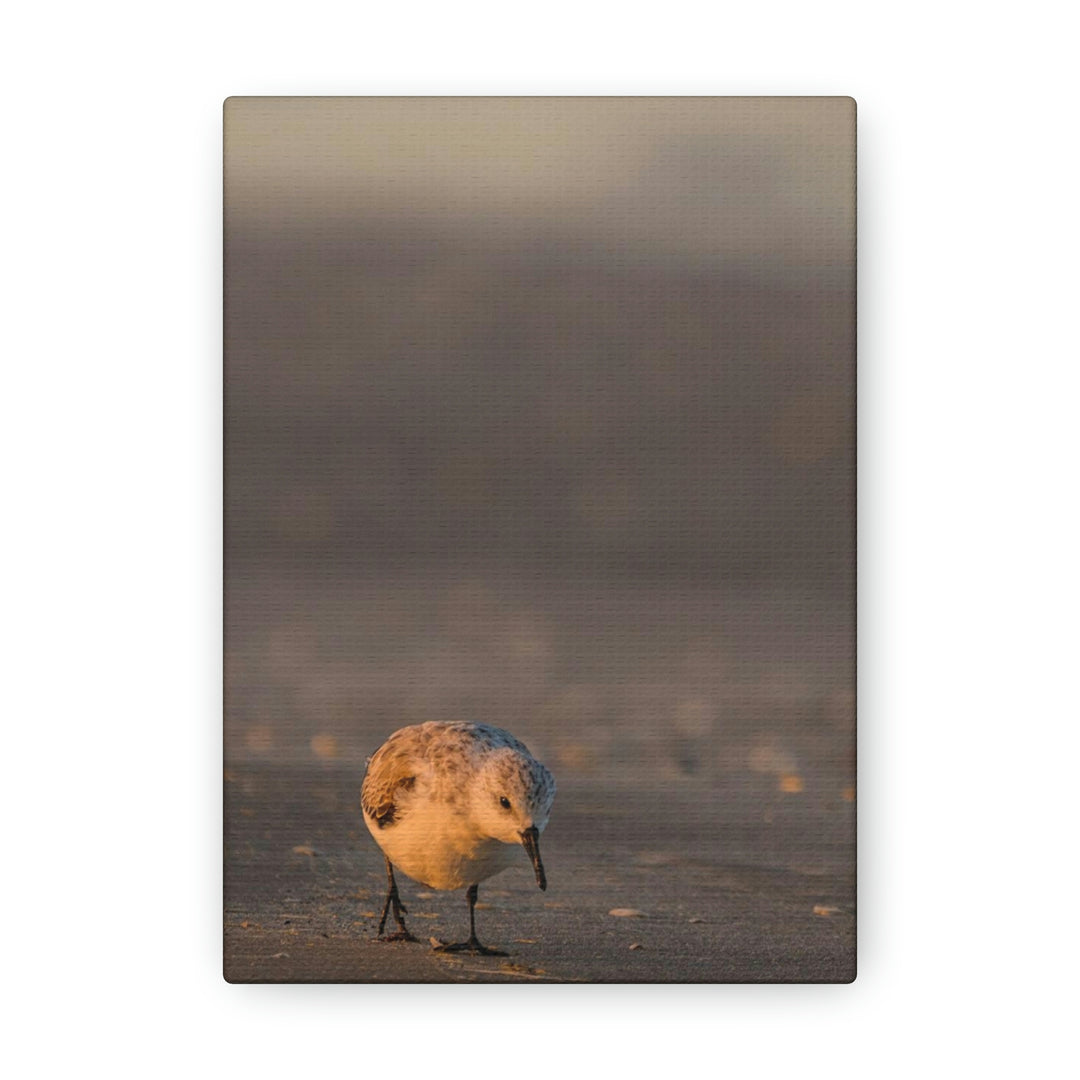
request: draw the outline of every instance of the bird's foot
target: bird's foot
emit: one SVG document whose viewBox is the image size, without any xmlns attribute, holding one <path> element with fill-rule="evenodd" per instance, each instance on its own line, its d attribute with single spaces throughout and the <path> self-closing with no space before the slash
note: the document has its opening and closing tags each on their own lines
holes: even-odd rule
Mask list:
<svg viewBox="0 0 1080 1080">
<path fill-rule="evenodd" d="M 476 938 L 472 937 L 465 942 L 450 944 L 441 944 L 433 947 L 436 952 L 467 952 L 474 955 L 499 956 L 509 956 L 506 952 L 482 945 Z"/>
<path fill-rule="evenodd" d="M 388 934 L 379 934 L 377 940 L 383 942 L 408 942 L 415 943 L 419 940 L 406 930 L 402 929 Z"/>
</svg>

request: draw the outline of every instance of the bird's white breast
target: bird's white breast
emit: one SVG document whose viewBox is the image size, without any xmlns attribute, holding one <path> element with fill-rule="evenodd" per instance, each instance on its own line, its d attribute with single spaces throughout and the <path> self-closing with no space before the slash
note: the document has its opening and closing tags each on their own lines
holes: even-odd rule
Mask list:
<svg viewBox="0 0 1080 1080">
<path fill-rule="evenodd" d="M 369 819 L 365 820 L 373 837 L 391 862 L 409 877 L 429 887 L 441 890 L 453 890 L 481 882 L 512 865 L 520 854 L 518 847 L 479 835 L 465 818 L 449 812 L 445 806 L 415 800 L 398 822 L 381 829 Z"/>
</svg>

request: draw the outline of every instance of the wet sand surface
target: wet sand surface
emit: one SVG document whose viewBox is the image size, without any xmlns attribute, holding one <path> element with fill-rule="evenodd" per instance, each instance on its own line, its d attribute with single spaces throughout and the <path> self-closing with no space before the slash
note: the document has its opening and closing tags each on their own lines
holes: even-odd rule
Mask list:
<svg viewBox="0 0 1080 1080">
<path fill-rule="evenodd" d="M 469 936 L 465 892 L 438 893 L 399 876 L 409 928 L 420 944 L 379 942 L 375 935 L 386 891 L 382 855 L 358 818 L 357 805 L 362 771 L 335 763 L 311 768 L 230 764 L 225 781 L 224 976 L 230 982 L 848 982 L 855 978 L 854 804 L 834 781 L 809 782 L 801 792 L 779 791 L 771 778 L 746 773 L 711 779 L 677 778 L 645 785 L 575 778 L 562 781 L 542 847 L 549 889 L 538 890 L 524 850 L 520 865 L 481 884 L 476 929 L 482 943 L 509 952 L 507 958 L 435 953 L 429 939 L 453 943 Z"/>
</svg>

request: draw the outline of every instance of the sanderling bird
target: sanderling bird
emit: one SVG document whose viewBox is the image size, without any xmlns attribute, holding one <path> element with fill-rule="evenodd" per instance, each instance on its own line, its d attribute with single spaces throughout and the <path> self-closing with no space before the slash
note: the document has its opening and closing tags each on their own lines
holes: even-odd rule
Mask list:
<svg viewBox="0 0 1080 1080">
<path fill-rule="evenodd" d="M 384 855 L 389 887 L 378 930 L 379 939 L 417 941 L 406 929 L 394 874 L 395 866 L 415 881 L 439 891 L 466 887 L 471 931 L 467 942 L 435 946 L 440 951 L 465 951 L 488 955 L 507 955 L 479 944 L 474 929 L 478 884 L 513 864 L 518 846 L 523 846 L 531 860 L 539 889 L 546 890 L 546 877 L 539 850 L 539 837 L 547 823 L 557 786 L 550 772 L 509 732 L 489 725 L 464 722 L 429 722 L 400 729 L 390 736 L 369 760 L 361 791 L 361 807 L 365 823 Z M 391 908 L 400 931 L 384 938 L 383 932 Z"/>
</svg>

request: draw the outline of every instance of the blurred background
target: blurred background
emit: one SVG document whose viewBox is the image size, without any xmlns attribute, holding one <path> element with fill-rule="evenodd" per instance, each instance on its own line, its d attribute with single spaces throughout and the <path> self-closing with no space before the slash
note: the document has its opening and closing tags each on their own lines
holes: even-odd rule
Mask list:
<svg viewBox="0 0 1080 1080">
<path fill-rule="evenodd" d="M 432 719 L 471 719 L 509 727 L 563 778 L 615 784 L 649 775 L 720 789 L 741 774 L 785 796 L 854 797 L 855 569 L 855 112 L 847 98 L 232 98 L 225 106 L 226 761 L 357 767 L 396 727 Z"/>
</svg>

